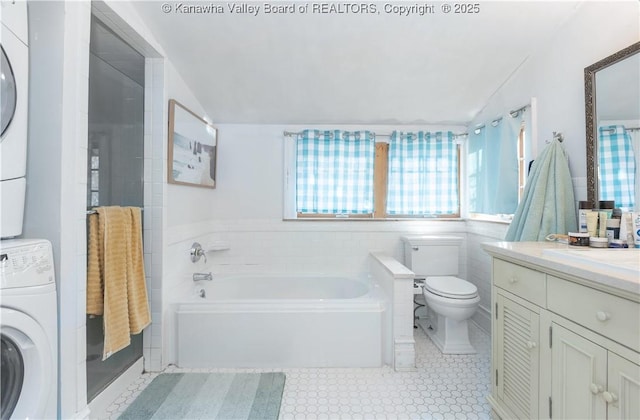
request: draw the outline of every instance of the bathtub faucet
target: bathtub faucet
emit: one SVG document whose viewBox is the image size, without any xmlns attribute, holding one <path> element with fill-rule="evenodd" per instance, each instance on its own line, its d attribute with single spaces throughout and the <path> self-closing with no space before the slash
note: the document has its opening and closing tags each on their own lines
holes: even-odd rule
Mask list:
<svg viewBox="0 0 640 420">
<path fill-rule="evenodd" d="M 193 281 L 199 281 L 203 280 L 212 281 L 213 279 L 212 273 L 210 272 L 208 273 L 194 273 L 193 276 Z"/>
</svg>

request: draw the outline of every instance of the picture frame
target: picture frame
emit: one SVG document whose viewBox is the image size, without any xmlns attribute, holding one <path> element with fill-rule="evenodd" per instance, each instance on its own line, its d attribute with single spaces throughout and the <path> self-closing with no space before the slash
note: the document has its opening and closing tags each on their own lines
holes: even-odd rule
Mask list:
<svg viewBox="0 0 640 420">
<path fill-rule="evenodd" d="M 169 102 L 168 166 L 168 182 L 174 184 L 192 186 L 212 189 L 216 187 L 217 147 L 218 138 L 217 129 L 208 122 L 172 98 Z"/>
</svg>

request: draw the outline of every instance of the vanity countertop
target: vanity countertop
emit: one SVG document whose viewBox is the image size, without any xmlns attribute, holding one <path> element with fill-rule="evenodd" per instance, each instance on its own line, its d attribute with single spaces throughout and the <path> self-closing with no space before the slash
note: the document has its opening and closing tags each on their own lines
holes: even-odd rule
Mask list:
<svg viewBox="0 0 640 420">
<path fill-rule="evenodd" d="M 516 260 L 552 274 L 558 273 L 581 279 L 586 284 L 595 288 L 619 290 L 622 294 L 640 301 L 640 249 L 621 249 L 578 247 L 554 242 L 502 242 L 488 242 L 482 244 L 483 249 L 493 256 L 500 257 L 511 260 Z"/>
</svg>

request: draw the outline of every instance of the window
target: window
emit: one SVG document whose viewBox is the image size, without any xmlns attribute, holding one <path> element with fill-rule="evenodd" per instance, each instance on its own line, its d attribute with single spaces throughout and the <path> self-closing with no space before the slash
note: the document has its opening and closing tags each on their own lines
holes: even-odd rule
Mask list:
<svg viewBox="0 0 640 420">
<path fill-rule="evenodd" d="M 471 216 L 492 220 L 511 220 L 517 208 L 525 188 L 528 171 L 528 158 L 531 154 L 530 149 L 530 134 L 531 120 L 529 106 L 515 111 L 511 111 L 508 116 L 495 119 L 489 124 L 480 126 L 469 133 L 466 162 L 468 195 L 468 208 Z"/>
<path fill-rule="evenodd" d="M 100 173 L 100 154 L 99 143 L 95 142 L 89 149 L 90 156 L 89 175 L 89 185 L 88 192 L 89 196 L 87 201 L 89 207 L 96 207 L 100 205 L 100 181 L 99 177 Z"/>
<path fill-rule="evenodd" d="M 406 134 L 400 133 L 394 133 L 389 141 L 387 212 L 390 215 L 417 216 L 438 215 L 459 215 L 458 160 L 458 146 L 454 141 L 452 132 L 442 133 L 419 132 Z"/>
<path fill-rule="evenodd" d="M 369 132 L 353 132 L 305 130 L 297 141 L 296 148 L 296 208 L 299 215 L 371 215 L 373 211 L 373 180 L 375 144 Z"/>
<path fill-rule="evenodd" d="M 460 213 L 459 184 L 459 145 L 455 142 L 453 132 L 441 132 L 393 133 L 387 141 L 376 141 L 374 134 L 367 131 L 348 132 L 336 130 L 327 131 L 305 130 L 297 135 L 293 147 L 286 147 L 288 167 L 285 183 L 285 217 L 360 217 L 373 218 L 422 217 L 458 217 Z M 296 170 L 291 169 L 294 161 Z"/>
<path fill-rule="evenodd" d="M 526 136 L 524 123 L 522 123 L 519 133 L 518 138 L 518 146 L 517 150 L 518 164 L 518 202 L 520 202 L 523 196 L 527 177 L 528 173 L 528 165 L 526 161 L 525 154 Z"/>
</svg>

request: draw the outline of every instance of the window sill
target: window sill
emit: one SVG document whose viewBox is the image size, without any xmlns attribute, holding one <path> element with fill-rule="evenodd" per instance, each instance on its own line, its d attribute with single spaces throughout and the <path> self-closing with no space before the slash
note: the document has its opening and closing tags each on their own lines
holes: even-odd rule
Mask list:
<svg viewBox="0 0 640 420">
<path fill-rule="evenodd" d="M 394 222 L 402 222 L 406 221 L 410 222 L 429 221 L 461 221 L 466 219 L 459 217 L 444 217 L 440 218 L 436 217 L 430 217 L 412 218 L 408 217 L 394 218 L 369 218 L 355 217 L 351 218 L 345 217 L 305 217 L 301 218 L 283 218 L 282 220 L 286 222 L 293 221 L 291 222 L 304 221 L 313 221 L 330 222 L 334 221 L 343 222 Z"/>
<path fill-rule="evenodd" d="M 513 219 L 513 215 L 502 214 L 502 215 L 477 214 L 476 214 L 471 214 L 467 220 L 474 221 L 479 221 L 496 223 L 509 225 Z"/>
</svg>

